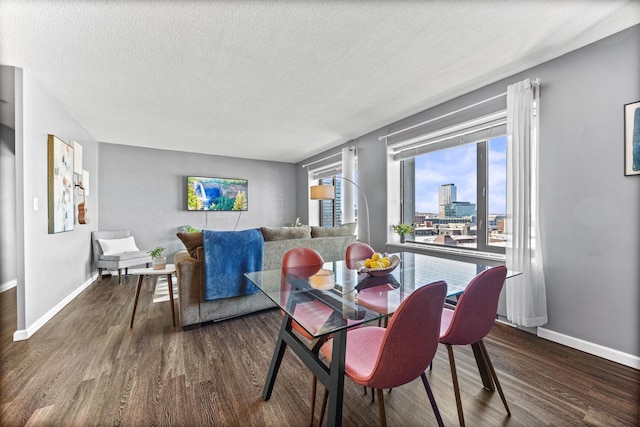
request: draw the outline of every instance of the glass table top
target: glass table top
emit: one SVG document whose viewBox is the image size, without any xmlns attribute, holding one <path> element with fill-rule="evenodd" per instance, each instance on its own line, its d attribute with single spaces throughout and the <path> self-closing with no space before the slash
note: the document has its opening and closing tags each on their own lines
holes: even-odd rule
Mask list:
<svg viewBox="0 0 640 427">
<path fill-rule="evenodd" d="M 327 262 L 322 266 L 297 268 L 284 271 L 280 269 L 245 273 L 246 277 L 315 338 L 378 319 L 394 312 L 403 300 L 415 290 L 427 284 L 441 280 L 447 281 L 447 297 L 461 294 L 472 279 L 479 273 L 492 267 L 480 262 L 466 262 L 406 252 L 394 254 L 401 258 L 398 267 L 386 276 L 372 276 L 347 267 L 346 261 Z"/>
</svg>

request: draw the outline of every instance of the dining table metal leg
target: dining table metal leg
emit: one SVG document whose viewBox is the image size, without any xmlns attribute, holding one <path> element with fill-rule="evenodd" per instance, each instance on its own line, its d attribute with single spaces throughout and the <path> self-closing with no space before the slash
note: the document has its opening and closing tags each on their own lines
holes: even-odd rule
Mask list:
<svg viewBox="0 0 640 427">
<path fill-rule="evenodd" d="M 291 317 L 285 314 L 279 333 L 267 377 L 262 396 L 265 401 L 270 399 L 278 372 L 286 349 L 287 345 L 284 339 L 285 335 L 288 334 L 291 329 Z"/>
<path fill-rule="evenodd" d="M 346 350 L 346 330 L 340 330 L 334 334 L 333 338 L 332 355 L 328 388 L 329 392 L 328 400 L 327 421 L 327 426 L 340 426 L 342 421 L 342 409 L 344 385 L 345 358 Z"/>
<path fill-rule="evenodd" d="M 482 380 L 483 386 L 486 390 L 490 391 L 494 391 L 495 387 L 488 368 L 487 362 L 485 358 L 479 343 L 475 343 L 471 345 L 473 351 L 480 376 Z"/>
</svg>

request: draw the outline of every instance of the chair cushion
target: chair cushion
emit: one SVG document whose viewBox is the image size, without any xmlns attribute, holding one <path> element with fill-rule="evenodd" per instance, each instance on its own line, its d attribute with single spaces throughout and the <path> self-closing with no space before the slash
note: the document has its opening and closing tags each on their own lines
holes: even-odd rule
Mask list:
<svg viewBox="0 0 640 427">
<path fill-rule="evenodd" d="M 369 386 L 368 381 L 371 376 L 377 360 L 381 345 L 386 329 L 373 326 L 368 326 L 349 331 L 346 344 L 345 367 L 345 373 L 348 378 L 360 385 Z M 331 339 L 321 347 L 322 354 L 329 360 L 331 360 L 333 339 Z"/>
<path fill-rule="evenodd" d="M 355 234 L 356 224 L 357 223 L 353 222 L 336 227 L 329 227 L 311 226 L 311 237 L 315 238 L 320 237 L 350 236 Z"/>
<path fill-rule="evenodd" d="M 109 261 L 122 261 L 134 259 L 139 258 L 151 258 L 147 252 L 139 251 L 136 252 L 127 252 L 118 254 L 110 255 L 104 255 L 100 256 L 100 260 Z"/>
<path fill-rule="evenodd" d="M 201 231 L 199 232 L 178 232 L 177 234 L 178 238 L 182 241 L 191 257 L 197 259 L 198 259 L 198 247 L 203 247 L 203 236 Z"/>
<path fill-rule="evenodd" d="M 139 252 L 139 249 L 137 248 L 133 235 L 128 237 L 119 239 L 99 239 L 98 241 L 102 249 L 103 255 L 113 255 L 131 252 Z"/>
<path fill-rule="evenodd" d="M 452 310 L 448 308 L 444 308 L 443 311 L 441 319 L 440 332 L 440 336 L 444 336 L 448 330 L 451 323 L 452 317 L 453 319 L 454 310 Z"/>
</svg>

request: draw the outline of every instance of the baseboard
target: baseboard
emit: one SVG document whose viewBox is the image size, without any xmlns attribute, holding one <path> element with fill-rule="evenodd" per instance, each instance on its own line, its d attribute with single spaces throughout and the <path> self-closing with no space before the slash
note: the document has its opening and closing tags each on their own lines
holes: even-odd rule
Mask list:
<svg viewBox="0 0 640 427">
<path fill-rule="evenodd" d="M 542 338 L 585 352 L 635 369 L 640 369 L 640 357 L 627 353 L 583 340 L 539 327 L 537 335 Z"/>
<path fill-rule="evenodd" d="M 17 286 L 17 279 L 14 279 L 1 285 L 0 286 L 0 293 L 4 292 Z"/>
<path fill-rule="evenodd" d="M 29 338 L 60 311 L 70 302 L 76 297 L 97 279 L 97 274 L 89 279 L 51 309 L 44 315 L 26 329 L 16 330 L 13 335 L 13 340 L 18 341 L 25 340 Z"/>
</svg>

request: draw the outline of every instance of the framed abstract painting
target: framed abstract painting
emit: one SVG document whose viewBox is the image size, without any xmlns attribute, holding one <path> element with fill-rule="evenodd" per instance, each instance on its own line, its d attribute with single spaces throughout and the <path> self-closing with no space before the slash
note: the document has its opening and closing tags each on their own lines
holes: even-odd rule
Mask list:
<svg viewBox="0 0 640 427">
<path fill-rule="evenodd" d="M 73 178 L 74 168 L 74 152 L 73 147 L 53 135 L 48 135 L 48 232 L 50 234 L 74 230 L 74 200 L 73 196 L 74 182 Z"/>
<path fill-rule="evenodd" d="M 625 174 L 626 176 L 635 175 L 640 175 L 640 101 L 624 105 L 624 140 Z"/>
</svg>

